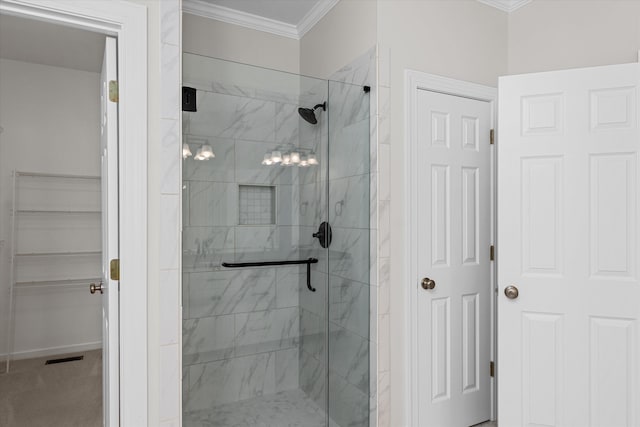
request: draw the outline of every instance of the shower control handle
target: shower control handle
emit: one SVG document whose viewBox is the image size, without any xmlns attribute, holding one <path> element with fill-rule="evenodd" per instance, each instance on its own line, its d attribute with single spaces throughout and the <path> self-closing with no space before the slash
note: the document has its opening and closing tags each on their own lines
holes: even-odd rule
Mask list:
<svg viewBox="0 0 640 427">
<path fill-rule="evenodd" d="M 316 233 L 313 233 L 313 237 L 319 239 L 320 245 L 324 248 L 328 248 L 332 241 L 332 231 L 331 227 L 327 221 L 321 223 Z"/>
</svg>

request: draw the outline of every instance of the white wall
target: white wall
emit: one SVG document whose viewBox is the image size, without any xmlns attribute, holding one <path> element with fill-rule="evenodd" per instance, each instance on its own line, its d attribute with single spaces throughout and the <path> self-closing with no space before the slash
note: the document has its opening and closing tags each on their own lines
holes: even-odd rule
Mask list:
<svg viewBox="0 0 640 427">
<path fill-rule="evenodd" d="M 148 334 L 147 338 L 148 410 L 148 425 L 165 427 L 178 425 L 181 418 L 181 298 L 180 263 L 181 219 L 181 88 L 181 0 L 129 0 L 147 6 L 148 90 L 148 197 L 147 201 L 148 215 L 148 259 L 147 308 Z"/>
<path fill-rule="evenodd" d="M 325 79 L 345 65 L 350 63 L 376 44 L 377 10 L 377 5 L 375 1 L 367 0 L 344 0 L 337 3 L 315 26 L 304 35 L 300 41 L 300 73 L 306 75 Z"/>
<path fill-rule="evenodd" d="M 474 0 L 455 0 L 451 1 L 425 0 L 379 0 L 378 21 L 378 42 L 384 47 L 391 48 L 391 61 L 392 83 L 403 83 L 403 69 L 408 68 L 488 85 L 496 85 L 498 76 L 507 73 L 507 14 L 496 9 L 479 3 Z"/>
<path fill-rule="evenodd" d="M 300 49 L 299 42 L 293 39 L 222 22 L 185 13 L 183 17 L 183 51 L 191 53 L 279 70 L 294 73 L 299 73 L 300 68 Z"/>
<path fill-rule="evenodd" d="M 390 78 L 381 75 L 380 84 L 390 86 L 390 159 L 391 193 L 390 232 L 391 278 L 389 333 L 390 341 L 386 347 L 390 361 L 390 392 L 391 400 L 390 417 L 385 424 L 381 423 L 379 427 L 398 426 L 404 425 L 404 314 L 406 310 L 404 302 L 407 279 L 404 275 L 405 190 L 404 167 L 405 138 L 404 133 L 404 69 L 411 69 L 492 86 L 496 86 L 498 77 L 507 73 L 507 14 L 498 10 L 471 0 L 440 1 L 406 0 L 402 1 L 378 0 L 378 42 L 381 50 L 389 50 Z M 381 352 L 385 346 L 382 340 L 380 344 Z M 382 322 L 380 328 L 386 327 Z"/>
<path fill-rule="evenodd" d="M 407 283 L 404 274 L 404 149 L 404 69 L 412 69 L 496 87 L 499 75 L 629 62 L 635 62 L 640 48 L 640 1 L 609 0 L 605 1 L 536 0 L 512 13 L 508 14 L 471 0 L 436 1 L 432 0 L 402 1 L 378 0 L 378 42 L 381 50 L 389 49 L 390 58 L 390 98 L 391 162 L 390 166 L 392 203 L 391 208 L 391 316 L 390 323 L 391 399 L 391 414 L 390 425 L 404 425 L 404 324 L 404 293 Z M 381 85 L 388 82 L 381 75 Z"/>
<path fill-rule="evenodd" d="M 128 0 L 147 7 L 148 124 L 146 144 L 148 148 L 147 246 L 148 250 L 147 271 L 147 319 L 148 323 L 147 348 L 148 401 L 147 406 L 149 426 L 176 426 L 180 417 L 181 352 L 180 343 L 180 277 L 179 273 L 180 224 L 180 105 L 181 69 L 180 52 L 180 0 Z"/>
<path fill-rule="evenodd" d="M 633 62 L 637 62 L 640 46 L 640 0 L 596 0 L 586 1 L 558 0 L 551 1 L 535 0 L 533 2 L 517 10 L 509 15 L 508 73 L 513 74 Z"/>
<path fill-rule="evenodd" d="M 391 322 L 390 326 L 391 390 L 392 405 L 389 425 L 403 425 L 404 386 L 403 369 L 404 259 L 404 74 L 404 69 L 408 68 L 494 86 L 499 76 L 511 73 L 589 65 L 635 61 L 640 43 L 638 1 L 615 1 L 616 7 L 610 7 L 613 1 L 552 1 L 537 0 L 510 15 L 472 0 L 381 0 L 373 1 L 343 0 L 295 47 L 298 42 L 184 14 L 184 51 L 288 71 L 325 77 L 366 49 L 376 41 L 389 55 L 390 75 L 380 76 L 382 86 L 390 86 L 390 114 L 387 121 L 382 117 L 380 123 L 391 127 L 389 172 L 393 197 L 391 205 Z M 150 141 L 157 137 L 158 113 L 154 109 L 160 99 L 158 76 L 158 7 L 150 0 L 135 0 L 149 6 L 150 10 L 150 102 L 151 114 L 149 120 Z M 158 370 L 158 355 L 150 344 L 150 425 L 156 419 L 161 374 Z M 149 263 L 150 302 L 157 298 L 158 260 L 151 251 Z M 158 333 L 153 326 L 159 322 L 158 306 L 149 303 L 150 343 L 158 343 Z M 159 158 L 150 152 L 149 186 L 159 186 Z M 149 248 L 157 248 L 159 224 L 150 214 Z M 149 211 L 159 208 L 158 197 L 150 194 Z M 370 34 L 372 26 L 377 27 L 375 37 Z M 371 22 L 372 13 L 376 16 L 377 26 Z"/>
<path fill-rule="evenodd" d="M 100 175 L 99 74 L 18 61 L 0 59 L 0 125 L 5 129 L 0 135 L 0 323 L 0 354 L 5 353 L 8 306 L 11 208 L 12 198 L 11 175 L 13 170 L 36 172 L 93 175 Z M 41 350 L 42 354 L 56 354 L 65 350 L 46 350 L 59 346 L 67 346 L 67 351 L 72 351 L 74 345 L 90 344 L 94 345 L 101 343 L 100 298 L 89 298 L 88 288 L 20 291 L 17 295 L 16 314 L 17 331 L 14 351 L 22 353 L 21 357 L 32 356 L 34 351 Z M 55 305 L 61 308 L 39 319 L 41 312 Z M 67 277 L 73 277 L 78 272 L 69 272 Z M 43 319 L 49 320 L 46 325 L 41 324 Z M 99 241 L 93 247 L 99 249 Z"/>
<path fill-rule="evenodd" d="M 441 1 L 386 1 L 342 0 L 311 30 L 300 40 L 299 59 L 300 74 L 326 78 L 342 66 L 350 62 L 377 42 L 381 47 L 379 70 L 391 69 L 391 73 L 381 71 L 379 101 L 383 105 L 379 111 L 388 111 L 389 92 L 391 96 L 391 115 L 377 118 L 380 126 L 391 126 L 391 147 L 388 139 L 381 141 L 378 163 L 381 186 L 380 191 L 387 195 L 380 208 L 378 238 L 381 246 L 380 254 L 391 254 L 391 290 L 380 290 L 391 294 L 391 317 L 381 305 L 379 331 L 380 341 L 379 368 L 383 374 L 380 378 L 381 382 L 388 381 L 389 358 L 391 358 L 392 413 L 390 418 L 385 402 L 381 402 L 379 426 L 402 425 L 403 393 L 402 339 L 403 301 L 403 188 L 404 103 L 403 99 L 404 69 L 409 68 L 476 82 L 495 85 L 499 75 L 507 73 L 507 14 L 471 0 Z M 211 43 L 212 39 L 234 38 L 234 31 L 252 31 L 184 14 L 184 50 L 264 66 L 264 59 L 245 43 L 226 49 Z M 286 69 L 279 60 L 266 66 L 279 69 Z M 381 182 L 390 175 L 392 179 L 391 189 Z M 383 341 L 385 335 L 393 337 L 391 343 Z M 224 32 L 212 38 L 213 29 Z M 383 235 L 391 237 L 391 249 L 388 244 Z M 209 28 L 208 32 L 193 32 L 196 27 L 201 30 Z M 383 222 L 391 226 L 384 231 Z M 260 32 L 260 37 L 272 37 Z M 389 204 L 391 204 L 391 219 L 389 219 Z M 388 388 L 379 392 L 388 394 Z"/>
</svg>

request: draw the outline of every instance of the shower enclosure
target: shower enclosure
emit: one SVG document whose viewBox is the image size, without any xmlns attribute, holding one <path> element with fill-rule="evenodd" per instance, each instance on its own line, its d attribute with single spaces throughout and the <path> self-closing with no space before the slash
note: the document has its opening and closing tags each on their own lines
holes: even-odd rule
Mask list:
<svg viewBox="0 0 640 427">
<path fill-rule="evenodd" d="M 301 76 L 190 54 L 183 54 L 183 140 L 183 420 L 185 426 L 369 426 L 370 355 L 369 324 L 370 300 L 369 87 Z"/>
</svg>

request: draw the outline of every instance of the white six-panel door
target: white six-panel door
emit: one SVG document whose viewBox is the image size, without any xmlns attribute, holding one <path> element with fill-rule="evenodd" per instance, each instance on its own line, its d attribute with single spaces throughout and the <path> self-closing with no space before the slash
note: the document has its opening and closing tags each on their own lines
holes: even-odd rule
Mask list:
<svg viewBox="0 0 640 427">
<path fill-rule="evenodd" d="M 498 226 L 498 420 L 501 426 L 639 426 L 640 396 L 640 284 L 638 280 L 640 229 L 638 202 L 640 198 L 638 107 L 640 68 L 638 64 L 622 65 L 505 77 L 500 79 L 499 91 Z M 518 288 L 518 298 L 509 299 L 503 292 L 508 285 Z"/>
<path fill-rule="evenodd" d="M 416 187 L 417 277 L 412 285 L 417 287 L 417 337 L 417 357 L 415 367 L 417 378 L 417 419 L 411 425 L 423 427 L 432 426 L 465 427 L 490 419 L 490 383 L 489 368 L 490 346 L 490 255 L 491 211 L 490 187 L 491 177 L 490 155 L 491 103 L 419 89 L 416 95 L 416 136 L 417 172 Z M 423 290 L 420 281 L 423 277 L 435 281 L 435 288 Z"/>
</svg>

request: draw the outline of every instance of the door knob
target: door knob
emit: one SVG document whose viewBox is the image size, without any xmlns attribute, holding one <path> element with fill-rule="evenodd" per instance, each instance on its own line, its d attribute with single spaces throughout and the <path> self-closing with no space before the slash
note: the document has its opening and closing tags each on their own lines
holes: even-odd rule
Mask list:
<svg viewBox="0 0 640 427">
<path fill-rule="evenodd" d="M 425 278 L 422 279 L 421 284 L 422 288 L 426 290 L 431 290 L 435 288 L 436 284 L 434 280 L 425 277 Z"/>
<path fill-rule="evenodd" d="M 504 293 L 507 298 L 512 299 L 516 299 L 519 295 L 519 291 L 517 287 L 513 285 L 510 285 L 505 288 Z"/>
<path fill-rule="evenodd" d="M 95 283 L 91 283 L 90 286 L 90 292 L 91 294 L 95 294 L 98 290 L 100 293 L 101 294 L 103 294 L 104 287 L 103 286 L 103 282 L 101 281 L 97 286 Z"/>
</svg>

